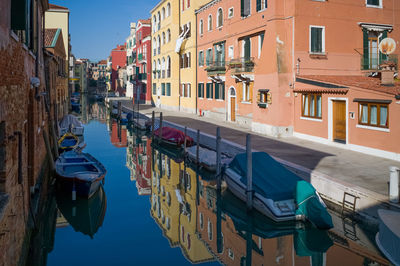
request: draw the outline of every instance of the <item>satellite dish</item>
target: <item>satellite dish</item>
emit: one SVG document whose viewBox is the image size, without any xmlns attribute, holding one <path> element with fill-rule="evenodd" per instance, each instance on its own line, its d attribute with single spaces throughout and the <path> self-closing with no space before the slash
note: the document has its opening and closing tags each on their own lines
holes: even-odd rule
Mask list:
<svg viewBox="0 0 400 266">
<path fill-rule="evenodd" d="M 391 38 L 385 38 L 380 42 L 379 47 L 380 52 L 387 55 L 391 54 L 395 51 L 396 47 L 396 42 Z"/>
</svg>

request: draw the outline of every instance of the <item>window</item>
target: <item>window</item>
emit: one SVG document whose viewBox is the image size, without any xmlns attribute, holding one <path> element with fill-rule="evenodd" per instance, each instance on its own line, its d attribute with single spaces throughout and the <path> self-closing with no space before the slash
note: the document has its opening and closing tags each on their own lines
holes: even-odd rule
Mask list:
<svg viewBox="0 0 400 266">
<path fill-rule="evenodd" d="M 388 121 L 389 115 L 388 110 L 388 104 L 374 103 L 359 103 L 359 124 L 364 125 L 378 127 L 388 128 Z"/>
<path fill-rule="evenodd" d="M 197 65 L 202 66 L 204 65 L 204 52 L 203 51 L 199 51 L 199 55 L 198 60 L 199 64 Z"/>
<path fill-rule="evenodd" d="M 259 35 L 258 38 L 258 58 L 260 58 L 262 49 L 262 47 L 264 39 L 264 33 L 263 33 Z"/>
<path fill-rule="evenodd" d="M 250 102 L 250 84 L 246 82 L 242 82 L 243 91 L 242 100 L 244 102 Z"/>
<path fill-rule="evenodd" d="M 212 99 L 213 97 L 213 83 L 207 83 L 206 86 L 206 98 L 208 99 Z"/>
<path fill-rule="evenodd" d="M 224 26 L 223 25 L 223 12 L 222 8 L 219 8 L 217 12 L 217 28 L 220 27 Z"/>
<path fill-rule="evenodd" d="M 162 95 L 165 96 L 166 95 L 165 84 L 166 83 L 161 83 L 161 87 Z"/>
<path fill-rule="evenodd" d="M 156 83 L 153 83 L 153 90 L 152 91 L 153 95 L 156 95 Z"/>
<path fill-rule="evenodd" d="M 244 58 L 245 61 L 249 61 L 251 56 L 251 42 L 249 37 L 243 39 L 243 47 L 242 54 Z"/>
<path fill-rule="evenodd" d="M 199 215 L 199 219 L 200 229 L 203 230 L 204 226 L 204 220 L 203 215 L 200 211 Z"/>
<path fill-rule="evenodd" d="M 189 83 L 182 83 L 181 86 L 181 95 L 184 97 L 190 98 L 191 96 L 191 84 Z"/>
<path fill-rule="evenodd" d="M 366 0 L 366 5 L 372 7 L 382 7 L 382 3 L 380 2 L 383 0 Z"/>
<path fill-rule="evenodd" d="M 224 100 L 225 98 L 225 84 L 223 83 L 215 83 L 215 99 Z"/>
<path fill-rule="evenodd" d="M 210 14 L 208 17 L 208 31 L 211 31 L 212 29 L 212 17 Z"/>
<path fill-rule="evenodd" d="M 310 48 L 310 53 L 325 53 L 325 27 L 321 26 L 310 26 L 310 44 L 309 50 Z"/>
<path fill-rule="evenodd" d="M 153 61 L 153 66 L 152 64 L 153 72 L 153 78 L 156 78 L 156 63 L 157 62 Z"/>
<path fill-rule="evenodd" d="M 171 33 L 169 28 L 167 31 L 166 40 L 166 41 L 168 44 L 171 40 Z"/>
<path fill-rule="evenodd" d="M 34 2 L 30 0 L 21 0 L 17 1 L 11 1 L 11 30 L 13 30 L 19 38 L 19 40 L 23 43 L 30 49 L 37 51 L 37 43 L 36 41 L 38 32 L 37 27 L 36 18 L 34 15 Z"/>
<path fill-rule="evenodd" d="M 213 234 L 212 230 L 213 230 L 211 221 L 208 219 L 208 229 L 207 227 L 208 231 L 208 237 L 210 241 L 213 239 Z"/>
<path fill-rule="evenodd" d="M 212 49 L 208 49 L 206 52 L 206 66 L 208 66 L 212 63 L 213 59 L 212 53 Z"/>
<path fill-rule="evenodd" d="M 250 0 L 241 0 L 241 15 L 242 17 L 246 17 L 250 15 Z"/>
<path fill-rule="evenodd" d="M 203 20 L 200 20 L 199 25 L 199 29 L 200 35 L 203 35 L 203 26 L 204 28 L 203 24 Z"/>
<path fill-rule="evenodd" d="M 319 94 L 303 94 L 302 97 L 302 116 L 305 117 L 316 118 L 321 119 L 322 117 L 322 96 Z"/>
<path fill-rule="evenodd" d="M 187 8 L 190 8 L 190 0 L 187 0 Z"/>
<path fill-rule="evenodd" d="M 166 9 L 166 15 L 168 18 L 171 14 L 171 10 L 170 3 L 168 3 Z"/>
<path fill-rule="evenodd" d="M 267 0 L 257 0 L 256 5 L 256 10 L 259 11 L 263 10 L 267 8 Z"/>
<path fill-rule="evenodd" d="M 228 51 L 228 55 L 230 59 L 233 59 L 234 57 L 234 50 L 233 46 L 229 46 Z"/>
<path fill-rule="evenodd" d="M 170 83 L 166 83 L 166 96 L 171 96 L 171 84 Z"/>
<path fill-rule="evenodd" d="M 163 6 L 161 14 L 161 20 L 164 20 L 165 16 L 165 9 Z"/>
<path fill-rule="evenodd" d="M 167 58 L 167 78 L 170 78 L 171 76 L 171 61 L 169 55 Z"/>
<path fill-rule="evenodd" d="M 228 14 L 228 18 L 232 18 L 234 15 L 234 9 L 232 6 L 230 9 L 229 7 Z"/>
<path fill-rule="evenodd" d="M 162 34 L 162 44 L 165 44 L 166 42 L 166 36 L 164 31 Z"/>
<path fill-rule="evenodd" d="M 204 98 L 204 83 L 198 83 L 198 97 L 200 98 Z"/>
</svg>

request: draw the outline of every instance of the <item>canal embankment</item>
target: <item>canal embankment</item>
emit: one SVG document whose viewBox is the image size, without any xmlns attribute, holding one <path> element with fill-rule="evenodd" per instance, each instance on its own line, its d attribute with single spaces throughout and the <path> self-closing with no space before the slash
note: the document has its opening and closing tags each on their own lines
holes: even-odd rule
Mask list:
<svg viewBox="0 0 400 266">
<path fill-rule="evenodd" d="M 251 132 L 254 151 L 263 151 L 268 153 L 288 168 L 313 184 L 323 198 L 329 201 L 329 205 L 337 211 L 341 212 L 344 206 L 345 213 L 359 219 L 363 222 L 373 225 L 377 225 L 377 212 L 379 208 L 400 210 L 400 205 L 389 202 L 388 197 L 389 166 L 399 166 L 399 162 L 360 153 L 326 145 L 298 139 L 294 137 L 282 139 L 268 137 Z M 245 151 L 245 137 L 248 132 L 246 129 L 230 123 L 219 121 L 190 114 L 164 110 L 147 105 L 140 105 L 138 113 L 136 106 L 134 117 L 151 119 L 153 110 L 159 118 L 159 112 L 163 113 L 163 125 L 172 127 L 182 130 L 186 127 L 189 136 L 196 138 L 197 130 L 200 129 L 200 144 L 215 149 L 215 134 L 217 126 L 221 128 L 222 139 L 222 150 L 229 154 L 234 155 Z M 109 101 L 114 107 L 118 107 L 118 100 L 122 103 L 123 112 L 133 112 L 132 100 L 115 99 Z"/>
</svg>

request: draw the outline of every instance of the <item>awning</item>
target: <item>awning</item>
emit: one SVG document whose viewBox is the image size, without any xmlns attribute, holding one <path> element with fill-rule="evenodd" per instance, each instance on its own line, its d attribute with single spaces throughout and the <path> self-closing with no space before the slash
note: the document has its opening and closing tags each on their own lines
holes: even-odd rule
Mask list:
<svg viewBox="0 0 400 266">
<path fill-rule="evenodd" d="M 304 93 L 316 93 L 335 94 L 347 94 L 347 93 L 349 89 L 347 88 L 340 88 L 342 89 L 336 88 L 297 88 L 293 90 L 293 92 Z"/>
</svg>

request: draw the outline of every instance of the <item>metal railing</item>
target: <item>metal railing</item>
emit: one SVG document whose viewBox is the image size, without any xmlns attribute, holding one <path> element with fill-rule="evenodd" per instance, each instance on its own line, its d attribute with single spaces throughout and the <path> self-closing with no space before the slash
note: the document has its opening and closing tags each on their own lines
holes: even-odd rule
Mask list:
<svg viewBox="0 0 400 266">
<path fill-rule="evenodd" d="M 362 55 L 361 58 L 361 69 L 364 70 L 381 70 L 381 69 L 380 65 L 390 63 L 388 64 L 393 64 L 395 65 L 395 69 L 398 70 L 398 55 L 396 54 L 390 54 L 392 55 L 383 56 L 380 58 L 371 58 L 371 56 L 366 60 Z"/>
<path fill-rule="evenodd" d="M 226 71 L 226 62 L 224 61 L 214 61 L 210 62 L 206 62 L 206 66 L 208 66 L 204 69 L 208 72 L 209 76 L 210 74 L 225 73 Z"/>
<path fill-rule="evenodd" d="M 228 66 L 231 70 L 234 73 L 253 72 L 254 70 L 255 63 L 254 62 L 254 57 L 243 57 L 239 58 L 231 59 L 228 64 Z"/>
</svg>

